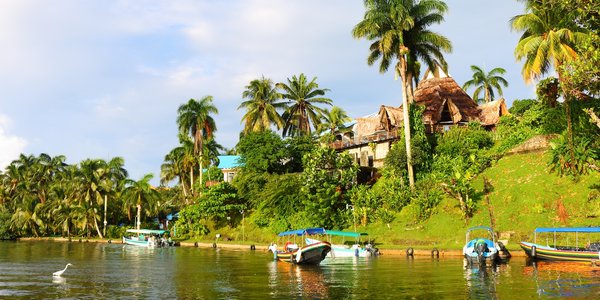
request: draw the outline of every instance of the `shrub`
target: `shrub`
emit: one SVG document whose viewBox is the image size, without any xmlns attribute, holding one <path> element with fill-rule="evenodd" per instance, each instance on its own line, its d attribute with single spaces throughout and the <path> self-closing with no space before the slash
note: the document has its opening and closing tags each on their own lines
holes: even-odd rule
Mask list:
<svg viewBox="0 0 600 300">
<path fill-rule="evenodd" d="M 411 202 L 417 206 L 418 210 L 418 220 L 425 220 L 429 218 L 433 213 L 435 207 L 439 204 L 443 197 L 443 191 L 439 188 L 439 183 L 431 179 L 419 181 L 411 198 Z"/>
<path fill-rule="evenodd" d="M 514 100 L 511 107 L 509 111 L 511 115 L 516 117 L 520 117 L 528 110 L 534 105 L 538 102 L 534 99 L 524 99 L 522 100 Z"/>
<path fill-rule="evenodd" d="M 121 239 L 119 238 L 123 237 L 126 233 L 127 228 L 123 226 L 109 225 L 107 228 L 106 238 Z"/>
<path fill-rule="evenodd" d="M 567 132 L 551 142 L 551 150 L 552 158 L 549 164 L 551 171 L 555 171 L 561 176 L 567 175 L 576 176 L 583 174 L 587 174 L 593 171 L 592 167 L 600 156 L 600 152 L 597 147 L 594 147 L 592 141 L 585 137 L 574 137 L 574 160 L 572 160 L 568 143 Z"/>
<path fill-rule="evenodd" d="M 15 234 L 10 230 L 10 226 L 11 222 L 10 221 L 12 216 L 8 210 L 1 206 L 0 207 L 0 240 L 10 240 L 16 238 Z"/>
</svg>

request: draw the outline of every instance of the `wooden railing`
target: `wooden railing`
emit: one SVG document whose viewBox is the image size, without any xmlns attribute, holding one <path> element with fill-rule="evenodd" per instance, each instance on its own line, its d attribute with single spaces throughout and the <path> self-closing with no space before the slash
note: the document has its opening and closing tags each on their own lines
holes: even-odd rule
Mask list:
<svg viewBox="0 0 600 300">
<path fill-rule="evenodd" d="M 358 136 L 351 139 L 345 139 L 341 141 L 336 141 L 330 144 L 331 147 L 337 150 L 349 148 L 364 145 L 371 143 L 376 143 L 384 141 L 398 139 L 399 137 L 398 133 L 395 129 L 394 131 L 389 131 L 377 132 L 373 134 L 365 136 Z"/>
</svg>

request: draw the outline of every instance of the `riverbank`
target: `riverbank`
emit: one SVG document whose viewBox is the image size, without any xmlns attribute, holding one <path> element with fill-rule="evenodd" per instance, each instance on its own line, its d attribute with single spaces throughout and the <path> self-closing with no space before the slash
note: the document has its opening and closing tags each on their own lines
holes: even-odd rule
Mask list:
<svg viewBox="0 0 600 300">
<path fill-rule="evenodd" d="M 222 243 L 198 242 L 185 241 L 183 242 L 179 242 L 179 246 L 184 247 L 211 248 L 218 248 L 234 250 L 261 251 L 266 252 L 268 249 L 268 245 L 256 244 L 244 244 Z M 43 237 L 35 238 L 32 237 L 28 238 L 19 238 L 20 241 L 47 241 L 60 242 L 83 243 L 106 243 L 123 244 L 122 240 L 118 239 L 89 239 L 77 237 L 72 238 L 56 237 Z M 413 249 L 412 248 L 413 256 L 426 257 L 462 257 L 462 250 L 452 249 L 439 249 L 435 248 L 429 249 Z M 410 248 L 400 249 L 393 249 L 379 248 L 380 253 L 381 255 L 398 257 L 407 256 L 407 250 Z M 511 251 L 511 255 L 514 257 L 524 257 L 527 255 L 522 251 Z"/>
</svg>

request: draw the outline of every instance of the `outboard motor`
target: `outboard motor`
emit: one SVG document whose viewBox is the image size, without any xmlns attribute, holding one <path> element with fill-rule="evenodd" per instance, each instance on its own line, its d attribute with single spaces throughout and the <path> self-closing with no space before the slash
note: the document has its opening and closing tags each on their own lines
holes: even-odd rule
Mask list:
<svg viewBox="0 0 600 300">
<path fill-rule="evenodd" d="M 475 246 L 475 252 L 477 253 L 478 259 L 478 260 L 480 264 L 485 263 L 485 258 L 484 253 L 489 251 L 486 241 L 482 239 L 480 239 L 476 241 Z"/>
<path fill-rule="evenodd" d="M 379 254 L 379 249 L 374 247 L 373 247 L 370 243 L 365 246 L 365 250 L 369 252 L 371 255 L 372 256 L 378 256 Z"/>
</svg>

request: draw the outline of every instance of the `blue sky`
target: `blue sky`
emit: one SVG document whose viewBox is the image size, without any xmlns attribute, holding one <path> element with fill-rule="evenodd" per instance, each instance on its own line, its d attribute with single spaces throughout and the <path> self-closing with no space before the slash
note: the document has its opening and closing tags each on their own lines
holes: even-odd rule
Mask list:
<svg viewBox="0 0 600 300">
<path fill-rule="evenodd" d="M 381 104 L 398 106 L 401 101 L 400 85 L 391 72 L 380 74 L 377 67 L 367 66 L 368 41 L 352 39 L 351 30 L 363 17 L 363 0 L 301 0 L 234 0 L 226 1 L 180 0 L 164 1 L 108 0 L 99 1 L 55 0 L 51 2 L 23 0 L 0 0 L 0 166 L 1 170 L 21 153 L 34 154 L 66 155 L 68 163 L 76 163 L 87 158 L 123 157 L 132 178 L 137 179 L 148 173 L 158 174 L 165 154 L 177 145 L 176 110 L 189 99 L 212 95 L 218 108 L 216 137 L 218 142 L 228 148 L 234 147 L 238 139 L 243 112 L 237 110 L 244 88 L 250 81 L 263 75 L 277 82 L 300 73 L 317 78 L 320 87 L 331 89 L 327 96 L 354 118 L 376 112 Z M 446 55 L 450 74 L 461 85 L 471 77 L 470 65 L 475 64 L 489 70 L 495 67 L 505 68 L 510 86 L 503 91 L 509 105 L 513 100 L 534 97 L 534 87 L 525 85 L 520 74 L 522 64 L 514 59 L 513 51 L 520 34 L 510 31 L 508 19 L 523 12 L 522 2 L 515 1 L 469 0 L 448 0 L 449 12 L 444 23 L 434 28 L 453 42 L 454 52 Z"/>
</svg>

